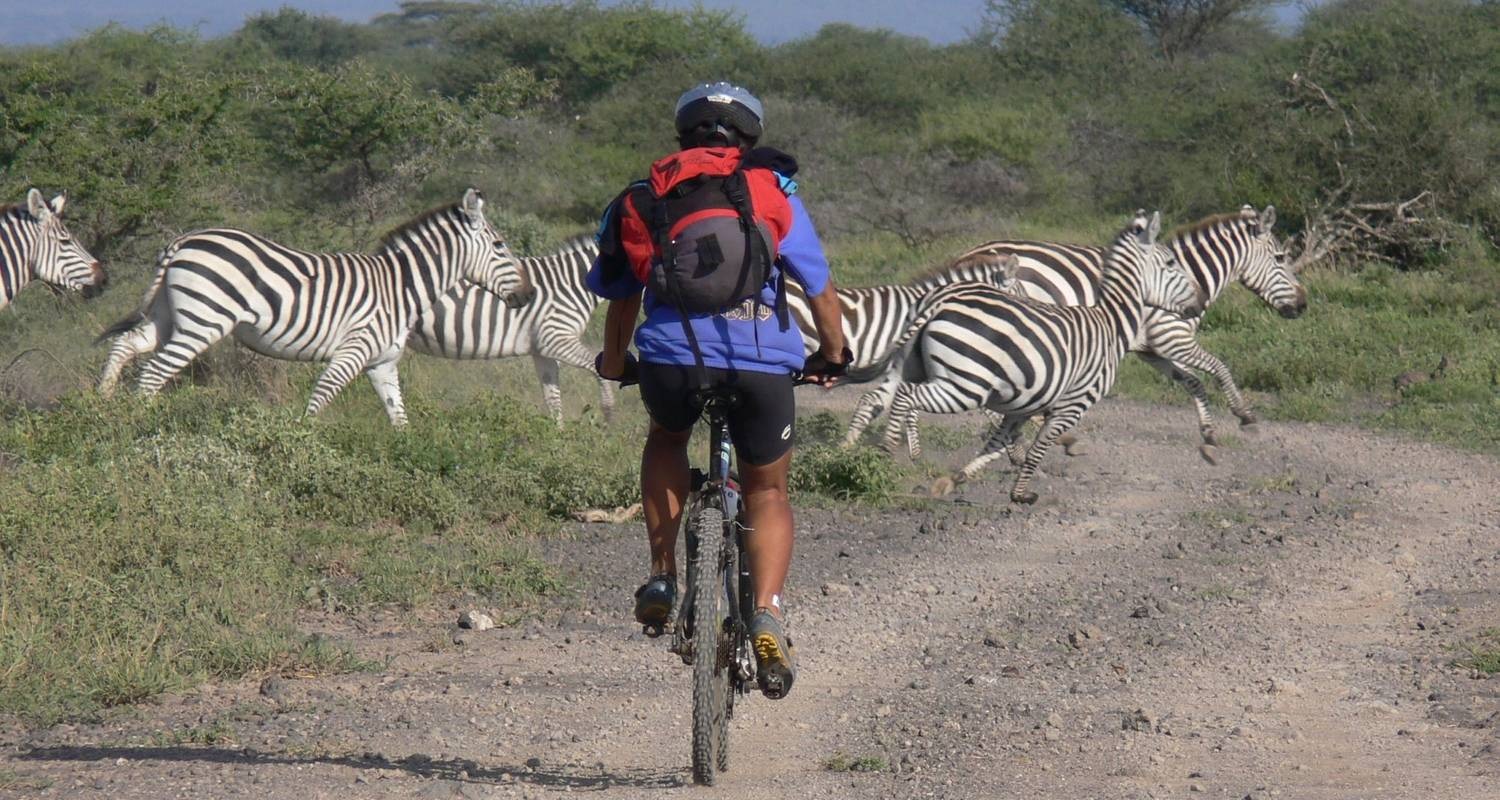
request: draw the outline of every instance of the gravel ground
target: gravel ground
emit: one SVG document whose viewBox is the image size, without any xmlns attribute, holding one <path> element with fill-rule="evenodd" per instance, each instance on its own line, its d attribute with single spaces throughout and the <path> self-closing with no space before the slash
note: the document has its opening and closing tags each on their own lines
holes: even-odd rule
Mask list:
<svg viewBox="0 0 1500 800">
<path fill-rule="evenodd" d="M 306 620 L 387 666 L 379 672 L 210 686 L 115 714 L 102 724 L 0 729 L 0 796 L 144 798 L 490 798 L 589 792 L 602 797 L 715 796 L 816 797 L 1321 798 L 1500 798 L 1500 682 L 1452 665 L 1459 645 L 1500 624 L 1500 461 L 1345 428 L 1269 423 L 1221 449 L 1218 467 L 1198 460 L 1188 412 L 1108 400 L 1085 419 L 1086 454 L 1050 457 L 1034 508 L 1007 504 L 1008 475 L 995 469 L 957 496 L 909 510 L 803 509 L 789 601 L 802 670 L 793 696 L 776 704 L 756 696 L 739 704 L 731 735 L 733 767 L 712 790 L 688 784 L 689 671 L 628 622 L 629 594 L 644 573 L 644 542 L 638 524 L 581 526 L 542 547 L 578 589 L 533 618 L 489 630 L 458 632 L 448 627 L 464 607 L 427 609 L 418 615 Z"/>
</svg>

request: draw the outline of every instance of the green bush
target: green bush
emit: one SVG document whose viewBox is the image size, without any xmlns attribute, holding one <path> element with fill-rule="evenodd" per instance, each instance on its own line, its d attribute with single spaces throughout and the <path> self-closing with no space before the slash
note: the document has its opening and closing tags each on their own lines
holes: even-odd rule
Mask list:
<svg viewBox="0 0 1500 800">
<path fill-rule="evenodd" d="M 889 456 L 873 448 L 864 447 L 844 448 L 827 445 L 815 445 L 799 449 L 793 458 L 789 484 L 792 491 L 810 493 L 841 501 L 883 502 L 889 498 L 896 486 L 897 469 Z"/>
</svg>

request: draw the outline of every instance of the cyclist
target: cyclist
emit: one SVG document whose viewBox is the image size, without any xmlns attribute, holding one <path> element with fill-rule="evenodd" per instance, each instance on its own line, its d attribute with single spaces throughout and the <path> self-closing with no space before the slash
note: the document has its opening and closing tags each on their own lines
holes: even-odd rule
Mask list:
<svg viewBox="0 0 1500 800">
<path fill-rule="evenodd" d="M 791 156 L 755 145 L 763 133 L 763 104 L 746 89 L 723 82 L 690 88 L 677 102 L 675 121 L 680 149 L 652 165 L 651 180 L 632 184 L 605 210 L 599 232 L 600 253 L 587 278 L 590 289 L 608 301 L 604 349 L 596 363 L 601 378 L 637 381 L 651 420 L 641 462 L 643 504 L 650 549 L 650 578 L 635 592 L 635 617 L 642 625 L 663 625 L 670 618 L 677 594 L 675 546 L 691 477 L 686 445 L 701 410 L 691 399 L 702 383 L 732 387 L 742 399 L 726 420 L 735 447 L 748 528 L 747 554 L 753 576 L 756 609 L 750 621 L 750 637 L 759 663 L 760 689 L 775 700 L 790 691 L 796 672 L 792 643 L 786 633 L 782 595 L 793 547 L 793 518 L 786 490 L 795 424 L 793 373 L 828 387 L 842 376 L 851 358 L 843 338 L 841 311 L 822 246 L 791 178 L 798 168 Z M 750 275 L 752 286 L 745 300 L 715 312 L 689 311 L 683 299 L 714 278 L 689 270 L 662 277 L 686 252 L 698 266 L 720 264 L 714 275 Z M 805 360 L 802 336 L 786 311 L 783 280 L 789 277 L 805 289 L 821 348 Z M 692 226 L 715 221 L 735 226 L 703 234 L 688 248 Z M 626 351 L 633 330 L 639 364 Z M 736 200 L 728 186 L 740 180 L 743 196 Z M 748 268 L 765 251 L 763 273 Z M 645 317 L 638 330 L 634 326 L 644 300 Z"/>
</svg>

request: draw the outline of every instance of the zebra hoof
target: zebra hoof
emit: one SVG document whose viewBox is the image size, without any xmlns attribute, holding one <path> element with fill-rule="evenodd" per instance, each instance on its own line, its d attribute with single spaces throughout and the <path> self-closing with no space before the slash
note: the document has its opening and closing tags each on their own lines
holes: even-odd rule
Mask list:
<svg viewBox="0 0 1500 800">
<path fill-rule="evenodd" d="M 1217 465 L 1217 448 L 1215 445 L 1206 443 L 1199 446 L 1198 450 L 1204 461 L 1211 465 Z"/>
<path fill-rule="evenodd" d="M 1087 445 L 1075 439 L 1064 443 L 1064 451 L 1067 456 L 1073 457 L 1086 455 L 1088 451 Z"/>
<path fill-rule="evenodd" d="M 950 476 L 944 476 L 935 480 L 929 488 L 929 493 L 931 497 L 943 497 L 953 493 L 956 489 L 957 484 Z"/>
<path fill-rule="evenodd" d="M 1030 491 L 1018 492 L 1013 491 L 1010 496 L 1012 502 L 1020 504 L 1029 505 L 1035 504 L 1039 498 L 1038 494 Z"/>
<path fill-rule="evenodd" d="M 1241 420 L 1240 425 L 1241 431 L 1247 434 L 1254 434 L 1258 432 L 1258 420 L 1252 417 L 1248 420 Z"/>
</svg>

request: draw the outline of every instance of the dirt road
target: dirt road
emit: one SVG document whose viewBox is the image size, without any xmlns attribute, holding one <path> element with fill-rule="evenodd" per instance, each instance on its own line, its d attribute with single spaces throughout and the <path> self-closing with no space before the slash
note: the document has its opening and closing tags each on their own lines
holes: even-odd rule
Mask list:
<svg viewBox="0 0 1500 800">
<path fill-rule="evenodd" d="M 642 538 L 636 526 L 579 526 L 547 551 L 579 590 L 529 621 L 452 640 L 453 609 L 434 609 L 424 632 L 385 618 L 330 630 L 369 657 L 390 659 L 382 672 L 213 687 L 138 708 L 105 724 L 0 732 L 0 796 L 144 798 L 468 798 L 553 796 L 563 793 L 626 797 L 1461 798 L 1500 798 L 1500 682 L 1452 665 L 1460 645 L 1500 622 L 1500 461 L 1343 428 L 1264 423 L 1208 467 L 1195 454 L 1188 412 L 1109 401 L 1086 417 L 1087 455 L 1050 458 L 1037 507 L 1017 508 L 1004 501 L 1009 478 L 994 471 L 955 499 L 912 511 L 803 510 L 790 609 L 803 669 L 793 696 L 777 704 L 755 696 L 740 704 L 732 729 L 732 768 L 712 790 L 687 785 L 689 673 L 627 623 L 629 593 L 642 576 Z"/>
</svg>

